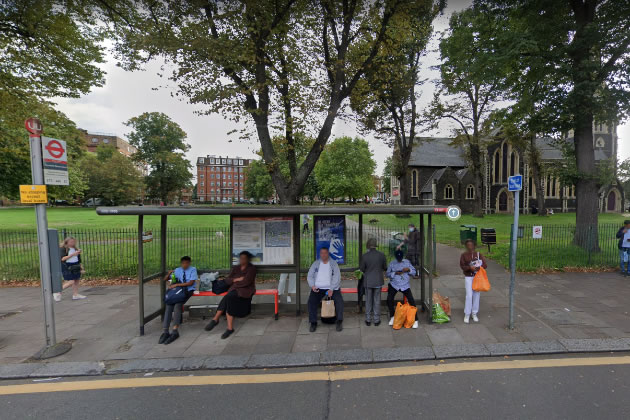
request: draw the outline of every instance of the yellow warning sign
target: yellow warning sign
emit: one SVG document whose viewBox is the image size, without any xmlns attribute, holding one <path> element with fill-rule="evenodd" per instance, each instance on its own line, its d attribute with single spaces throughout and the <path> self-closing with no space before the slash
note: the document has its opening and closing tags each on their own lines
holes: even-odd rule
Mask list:
<svg viewBox="0 0 630 420">
<path fill-rule="evenodd" d="M 46 204 L 48 200 L 47 199 L 47 192 L 46 185 L 20 185 L 20 200 L 22 204 Z"/>
</svg>

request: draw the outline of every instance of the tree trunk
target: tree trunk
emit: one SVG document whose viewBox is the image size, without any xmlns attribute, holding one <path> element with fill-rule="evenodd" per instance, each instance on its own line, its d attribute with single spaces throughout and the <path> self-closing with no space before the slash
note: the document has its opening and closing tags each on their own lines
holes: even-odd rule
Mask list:
<svg viewBox="0 0 630 420">
<path fill-rule="evenodd" d="M 592 125 L 593 117 L 592 113 L 584 112 L 576 123 L 576 128 L 574 137 L 576 162 L 580 176 L 576 185 L 576 228 L 574 240 L 576 244 L 589 251 L 599 251 L 598 239 L 599 187 L 597 177 L 597 171 L 594 156 Z"/>
<path fill-rule="evenodd" d="M 399 196 L 401 205 L 405 205 L 409 204 L 410 200 L 410 185 L 409 187 L 410 180 L 406 174 L 399 177 Z"/>
<path fill-rule="evenodd" d="M 536 198 L 538 210 L 538 215 L 542 216 L 546 215 L 545 200 L 544 189 L 542 185 L 542 166 L 540 160 L 540 155 L 536 146 L 536 136 L 531 134 L 529 144 L 529 151 L 528 151 L 531 170 L 532 170 L 533 185 L 536 192 Z M 529 206 L 529 202 L 524 205 Z"/>
<path fill-rule="evenodd" d="M 473 206 L 473 215 L 476 217 L 483 217 L 483 202 L 484 194 L 483 169 L 481 151 L 481 147 L 477 144 L 478 140 L 473 140 L 472 144 L 470 144 L 470 151 L 471 169 L 474 177 L 476 193 Z"/>
</svg>

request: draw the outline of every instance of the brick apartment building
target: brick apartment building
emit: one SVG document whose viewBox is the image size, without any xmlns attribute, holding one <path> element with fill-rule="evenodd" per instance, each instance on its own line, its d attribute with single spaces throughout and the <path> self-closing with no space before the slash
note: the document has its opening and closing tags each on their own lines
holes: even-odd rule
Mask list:
<svg viewBox="0 0 630 420">
<path fill-rule="evenodd" d="M 237 202 L 242 199 L 248 199 L 245 193 L 244 188 L 247 176 L 245 170 L 249 165 L 251 160 L 238 157 L 234 158 L 210 155 L 197 158 L 197 194 L 199 202 L 219 202 L 226 198 L 233 202 Z"/>
<path fill-rule="evenodd" d="M 136 152 L 136 148 L 123 139 L 114 134 L 88 131 L 89 130 L 80 129 L 86 144 L 87 150 L 94 153 L 99 146 L 112 146 L 122 154 L 128 157 Z"/>
</svg>

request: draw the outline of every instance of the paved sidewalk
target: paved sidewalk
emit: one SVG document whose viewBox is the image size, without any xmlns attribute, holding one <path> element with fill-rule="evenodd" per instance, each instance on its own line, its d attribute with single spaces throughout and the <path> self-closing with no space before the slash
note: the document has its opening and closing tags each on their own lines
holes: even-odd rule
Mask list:
<svg viewBox="0 0 630 420">
<path fill-rule="evenodd" d="M 450 297 L 453 310 L 452 322 L 441 325 L 429 324 L 422 313 L 420 328 L 395 331 L 387 326 L 386 305 L 382 304 L 383 322 L 380 327 L 365 326 L 353 303 L 349 301 L 342 333 L 336 332 L 333 326 L 320 325 L 316 333 L 309 333 L 307 316 L 295 317 L 295 305 L 281 304 L 280 320 L 273 321 L 271 304 L 254 305 L 252 316 L 236 321 L 236 333 L 226 340 L 219 339 L 225 327 L 224 321 L 209 334 L 202 329 L 207 321 L 185 318 L 180 339 L 168 346 L 156 344 L 161 328 L 159 318 L 147 324 L 145 336 L 138 336 L 137 286 L 92 287 L 81 290 L 89 298 L 82 301 L 71 301 L 69 293 L 55 308 L 58 341 L 71 340 L 74 348 L 45 367 L 35 363 L 26 363 L 44 344 L 40 292 L 39 288 L 3 288 L 0 294 L 0 366 L 0 378 L 9 364 L 18 364 L 32 375 L 55 374 L 54 366 L 63 366 L 76 372 L 115 373 L 126 366 L 131 371 L 145 365 L 147 370 L 224 367 L 257 367 L 272 366 L 364 362 L 577 351 L 630 350 L 630 280 L 615 273 L 563 273 L 539 275 L 519 275 L 516 299 L 516 330 L 507 330 L 509 274 L 497 264 L 490 263 L 489 274 L 493 289 L 481 296 L 480 324 L 463 324 L 464 287 L 458 266 L 459 250 L 438 246 L 440 277 L 434 280 L 434 286 L 444 295 Z M 343 295 L 347 301 L 356 300 L 356 295 Z M 271 297 L 262 296 L 255 298 L 268 303 Z M 67 364 L 58 362 L 90 362 Z M 356 283 L 348 280 L 347 287 Z"/>
</svg>

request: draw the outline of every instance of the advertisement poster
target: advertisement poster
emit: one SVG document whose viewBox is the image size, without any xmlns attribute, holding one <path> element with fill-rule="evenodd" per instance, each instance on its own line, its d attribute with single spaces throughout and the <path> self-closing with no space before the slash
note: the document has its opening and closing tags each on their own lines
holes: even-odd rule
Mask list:
<svg viewBox="0 0 630 420">
<path fill-rule="evenodd" d="M 320 248 L 324 247 L 328 248 L 331 258 L 335 260 L 338 264 L 345 264 L 346 231 L 345 226 L 345 216 L 341 215 L 334 215 L 330 216 L 314 216 L 315 259 L 319 259 Z"/>
<path fill-rule="evenodd" d="M 258 265 L 276 265 L 293 264 L 293 217 L 232 217 L 232 264 L 237 264 L 240 251 L 248 251 L 253 255 L 252 263 Z"/>
</svg>

